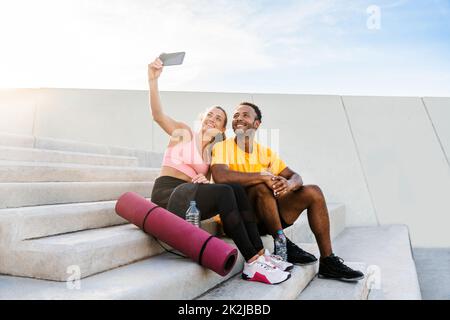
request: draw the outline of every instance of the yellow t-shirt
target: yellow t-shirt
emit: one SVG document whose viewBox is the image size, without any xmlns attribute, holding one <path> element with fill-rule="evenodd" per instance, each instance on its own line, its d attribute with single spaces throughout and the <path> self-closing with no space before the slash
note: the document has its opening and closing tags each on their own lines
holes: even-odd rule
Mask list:
<svg viewBox="0 0 450 320">
<path fill-rule="evenodd" d="M 235 171 L 249 173 L 256 173 L 269 172 L 276 176 L 287 167 L 284 161 L 274 152 L 269 148 L 261 145 L 254 141 L 253 146 L 252 153 L 247 153 L 237 146 L 233 137 L 216 144 L 213 148 L 211 166 L 217 164 L 223 164 L 228 165 L 229 169 Z"/>
</svg>

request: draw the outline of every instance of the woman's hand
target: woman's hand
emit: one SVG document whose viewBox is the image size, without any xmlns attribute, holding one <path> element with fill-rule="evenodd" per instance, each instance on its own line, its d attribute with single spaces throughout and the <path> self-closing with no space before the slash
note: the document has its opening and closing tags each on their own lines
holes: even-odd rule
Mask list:
<svg viewBox="0 0 450 320">
<path fill-rule="evenodd" d="M 153 119 L 169 136 L 172 136 L 177 129 L 190 130 L 189 126 L 182 122 L 177 121 L 164 113 L 161 102 L 159 93 L 158 82 L 157 80 L 161 74 L 163 70 L 163 62 L 157 57 L 153 62 L 148 65 L 149 96 L 149 102 Z"/>
<path fill-rule="evenodd" d="M 154 80 L 158 79 L 161 74 L 163 70 L 163 62 L 158 58 L 156 58 L 153 62 L 148 65 L 148 78 L 149 82 Z"/>
<path fill-rule="evenodd" d="M 210 182 L 203 174 L 198 174 L 192 178 L 192 183 L 207 184 L 211 183 Z"/>
</svg>

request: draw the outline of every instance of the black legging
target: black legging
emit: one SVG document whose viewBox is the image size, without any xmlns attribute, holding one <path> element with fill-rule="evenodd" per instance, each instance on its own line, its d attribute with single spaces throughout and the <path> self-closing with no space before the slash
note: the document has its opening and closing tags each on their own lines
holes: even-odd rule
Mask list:
<svg viewBox="0 0 450 320">
<path fill-rule="evenodd" d="M 245 190 L 240 184 L 199 184 L 195 198 L 197 206 L 200 211 L 202 220 L 208 219 L 220 213 L 225 233 L 231 237 L 246 260 L 248 260 L 257 254 L 264 247 L 262 243 L 256 222 L 256 217 L 248 198 Z M 168 176 L 162 176 L 156 179 L 151 196 L 152 202 L 162 207 L 167 208 L 169 198 L 175 188 L 180 185 L 187 182 L 180 179 Z"/>
<path fill-rule="evenodd" d="M 256 218 L 246 194 L 245 190 L 240 184 L 200 184 L 195 198 L 197 206 L 201 213 L 201 220 L 208 219 L 219 213 L 222 221 L 225 233 L 233 239 L 246 261 L 256 255 L 263 247 L 256 222 Z"/>
</svg>

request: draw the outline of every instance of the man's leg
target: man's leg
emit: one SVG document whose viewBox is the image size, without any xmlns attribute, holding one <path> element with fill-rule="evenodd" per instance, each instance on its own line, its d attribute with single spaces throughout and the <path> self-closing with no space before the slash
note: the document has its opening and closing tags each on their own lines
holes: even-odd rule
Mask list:
<svg viewBox="0 0 450 320">
<path fill-rule="evenodd" d="M 276 198 L 275 198 L 271 189 L 264 184 L 261 184 L 254 186 L 247 189 L 248 195 L 251 202 L 254 207 L 258 220 L 261 232 L 263 234 L 270 233 L 274 238 L 278 237 L 277 232 L 283 228 L 279 211 L 279 205 Z M 286 237 L 287 243 L 288 262 L 304 265 L 315 263 L 317 260 L 313 255 L 303 250 L 297 246 Z M 295 221 L 301 211 L 298 211 L 292 221 Z"/>
<path fill-rule="evenodd" d="M 330 236 L 329 217 L 324 196 L 320 188 L 314 185 L 307 185 L 302 187 L 298 190 L 278 199 L 278 206 L 280 210 L 280 214 L 284 221 L 289 224 L 293 224 L 303 210 L 307 209 L 309 224 L 314 234 L 318 244 L 321 256 L 319 267 L 319 277 L 353 282 L 363 279 L 364 275 L 362 272 L 354 270 L 343 264 L 344 260 L 339 257 L 334 255 L 332 251 Z"/>
<path fill-rule="evenodd" d="M 316 239 L 320 251 L 321 257 L 326 257 L 332 254 L 332 248 L 330 236 L 330 227 L 329 216 L 324 196 L 320 188 L 315 185 L 306 185 L 297 190 L 279 198 L 278 201 L 278 206 L 282 219 L 288 224 L 293 224 L 298 218 L 298 217 L 306 208 L 310 227 Z"/>
<path fill-rule="evenodd" d="M 269 234 L 275 237 L 277 233 L 277 231 L 282 229 L 282 226 L 278 209 L 277 201 L 273 195 L 273 191 L 268 188 L 265 184 L 258 184 L 247 188 L 247 194 L 250 201 L 254 208 L 258 222 L 263 224 L 265 228 Z"/>
</svg>

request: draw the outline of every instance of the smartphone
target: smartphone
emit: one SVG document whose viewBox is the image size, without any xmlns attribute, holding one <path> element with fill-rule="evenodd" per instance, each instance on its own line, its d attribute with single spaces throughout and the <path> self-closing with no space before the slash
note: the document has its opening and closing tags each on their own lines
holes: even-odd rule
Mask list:
<svg viewBox="0 0 450 320">
<path fill-rule="evenodd" d="M 175 53 L 162 53 L 159 57 L 162 61 L 164 66 L 178 65 L 182 64 L 185 56 L 185 52 L 177 52 Z"/>
</svg>

